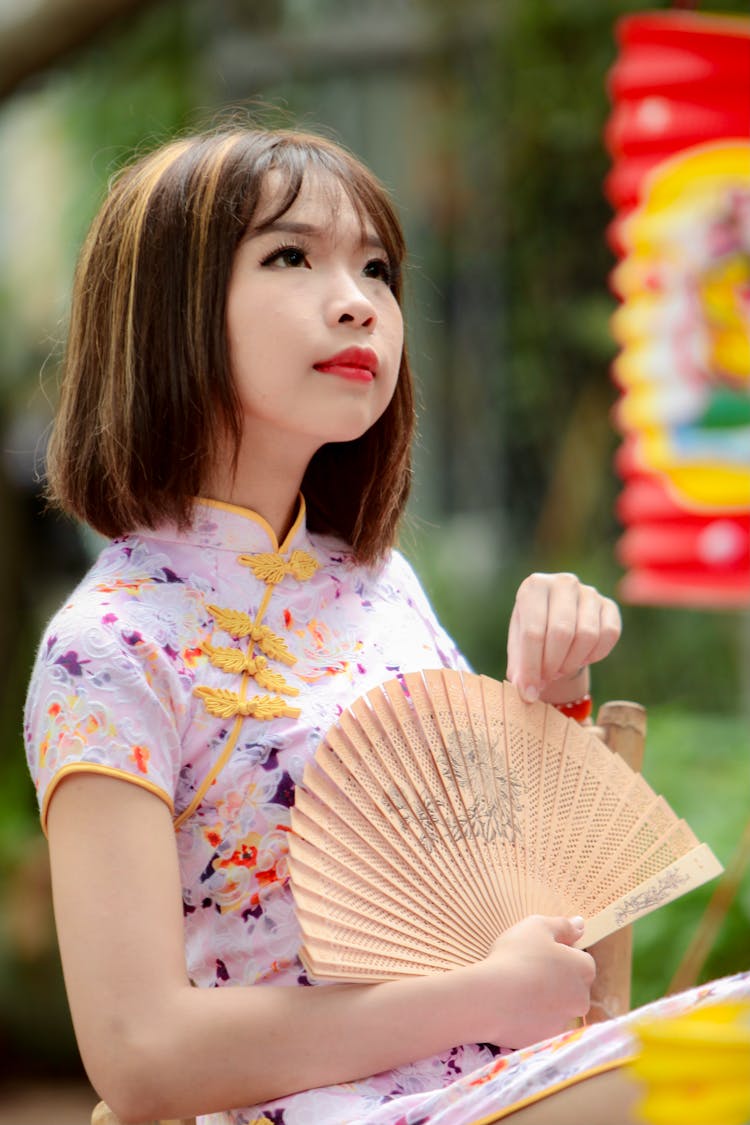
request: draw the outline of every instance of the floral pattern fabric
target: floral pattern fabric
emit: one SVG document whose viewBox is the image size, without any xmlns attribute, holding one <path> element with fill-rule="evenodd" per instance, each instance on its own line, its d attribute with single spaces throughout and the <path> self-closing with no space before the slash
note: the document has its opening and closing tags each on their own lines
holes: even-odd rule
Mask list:
<svg viewBox="0 0 750 1125">
<path fill-rule="evenodd" d="M 212 501 L 199 501 L 191 529 L 182 531 L 170 525 L 118 539 L 109 544 L 44 633 L 32 677 L 25 716 L 25 740 L 44 825 L 49 799 L 65 774 L 85 770 L 103 773 L 143 786 L 165 802 L 173 813 L 182 880 L 187 970 L 198 987 L 277 984 L 310 985 L 298 956 L 300 939 L 287 872 L 289 813 L 304 767 L 327 729 L 354 698 L 392 676 L 427 668 L 467 666 L 441 628 L 410 566 L 397 551 L 378 567 L 359 567 L 340 541 L 307 532 L 303 502 L 285 542 L 278 544 L 269 526 L 254 513 Z M 199 1118 L 200 1125 L 277 1125 L 359 1123 L 370 1125 L 454 1125 L 475 1120 L 519 1087 L 542 1088 L 555 1067 L 537 1059 L 566 1059 L 576 1040 L 506 1056 L 472 1043 L 362 1081 L 298 1094 L 273 1103 Z"/>
</svg>

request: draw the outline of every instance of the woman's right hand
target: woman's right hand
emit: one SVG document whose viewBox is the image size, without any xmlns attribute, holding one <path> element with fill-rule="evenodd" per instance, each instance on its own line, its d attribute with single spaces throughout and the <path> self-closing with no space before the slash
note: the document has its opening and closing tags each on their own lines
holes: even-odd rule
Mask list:
<svg viewBox="0 0 750 1125">
<path fill-rule="evenodd" d="M 494 943 L 488 956 L 472 968 L 478 983 L 477 995 L 488 1027 L 479 1040 L 516 1049 L 555 1035 L 570 1027 L 575 1018 L 586 1014 L 590 1006 L 590 993 L 595 975 L 595 963 L 590 953 L 572 947 L 581 937 L 583 926 L 581 919 L 532 915 L 505 931 Z"/>
</svg>

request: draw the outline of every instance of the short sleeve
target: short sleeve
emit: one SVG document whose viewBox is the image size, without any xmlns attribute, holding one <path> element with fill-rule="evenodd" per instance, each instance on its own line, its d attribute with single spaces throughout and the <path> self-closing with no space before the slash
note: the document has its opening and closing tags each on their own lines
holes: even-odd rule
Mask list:
<svg viewBox="0 0 750 1125">
<path fill-rule="evenodd" d="M 140 633 L 129 632 L 119 620 L 115 622 L 80 608 L 74 601 L 58 613 L 44 635 L 33 670 L 25 708 L 24 735 L 28 763 L 35 785 L 44 830 L 49 801 L 59 781 L 72 772 L 88 771 L 113 776 L 141 786 L 161 797 L 174 813 L 174 797 L 180 764 L 179 687 L 174 682 L 167 655 Z"/>
<path fill-rule="evenodd" d="M 471 671 L 471 667 L 452 638 L 441 625 L 431 604 L 416 574 L 410 564 L 400 552 L 393 550 L 390 563 L 393 580 L 400 588 L 402 596 L 422 620 L 433 638 L 436 650 L 444 667 L 465 671 Z"/>
</svg>

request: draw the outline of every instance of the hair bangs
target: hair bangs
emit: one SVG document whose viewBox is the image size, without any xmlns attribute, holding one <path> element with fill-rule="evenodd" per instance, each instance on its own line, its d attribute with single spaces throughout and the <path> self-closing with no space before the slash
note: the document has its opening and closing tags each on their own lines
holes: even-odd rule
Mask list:
<svg viewBox="0 0 750 1125">
<path fill-rule="evenodd" d="M 321 138 L 293 133 L 280 133 L 266 158 L 265 174 L 272 172 L 281 177 L 274 189 L 274 208 L 256 228 L 261 230 L 277 221 L 293 206 L 307 177 L 312 176 L 324 192 L 328 191 L 332 214 L 335 215 L 339 199 L 339 191 L 343 191 L 351 204 L 360 223 L 363 241 L 371 225 L 381 241 L 388 257 L 392 280 L 391 287 L 399 300 L 401 296 L 401 269 L 405 255 L 405 245 L 399 221 L 384 189 L 373 175 L 346 151 Z M 252 223 L 257 200 L 257 195 L 249 203 L 247 222 Z"/>
</svg>

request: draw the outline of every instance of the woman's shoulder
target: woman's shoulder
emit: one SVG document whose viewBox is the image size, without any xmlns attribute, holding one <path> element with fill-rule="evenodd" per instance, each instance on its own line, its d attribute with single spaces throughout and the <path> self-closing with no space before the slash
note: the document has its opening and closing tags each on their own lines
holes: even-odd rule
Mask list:
<svg viewBox="0 0 750 1125">
<path fill-rule="evenodd" d="M 190 684 L 182 672 L 186 655 L 181 645 L 185 608 L 173 602 L 180 585 L 165 574 L 162 562 L 151 548 L 131 536 L 107 543 L 73 592 L 52 616 L 43 632 L 28 686 L 25 709 L 25 733 L 30 761 L 48 778 L 59 768 L 84 760 L 102 767 L 116 760 L 118 770 L 128 771 L 133 743 L 141 748 L 151 741 L 164 747 L 161 788 L 168 789 L 171 756 L 187 713 Z M 132 766 L 138 774 L 145 772 L 141 759 Z M 158 752 L 152 747 L 148 754 L 156 762 Z"/>
<path fill-rule="evenodd" d="M 334 536 L 315 533 L 310 535 L 311 542 L 319 559 L 326 570 L 341 570 L 342 574 L 347 573 L 354 578 L 371 582 L 385 582 L 398 580 L 406 582 L 420 584 L 415 572 L 403 553 L 395 547 L 389 549 L 384 556 L 374 562 L 368 563 L 359 562 L 352 547 L 344 541 Z"/>
<path fill-rule="evenodd" d="M 103 590 L 109 586 L 131 590 L 145 584 L 164 586 L 185 584 L 194 570 L 200 567 L 201 549 L 176 535 L 171 539 L 157 531 L 134 532 L 108 542 L 103 546 L 83 582 L 100 585 Z"/>
<path fill-rule="evenodd" d="M 205 632 L 204 600 L 191 584 L 173 570 L 169 559 L 154 544 L 132 535 L 105 545 L 77 586 L 51 616 L 42 631 L 28 689 L 28 702 L 43 696 L 51 686 L 91 696 L 118 691 L 124 701 L 134 693 L 154 694 L 171 708 L 185 696 L 187 663 L 198 650 L 199 640 Z"/>
<path fill-rule="evenodd" d="M 409 558 L 398 548 L 391 548 L 382 559 L 372 564 L 358 564 L 350 547 L 335 540 L 319 538 L 318 556 L 323 558 L 323 570 L 331 573 L 335 580 L 344 587 L 348 587 L 364 602 L 373 606 L 388 605 L 398 608 L 399 612 L 415 613 L 430 624 L 431 628 L 440 628 L 429 596 Z"/>
</svg>

